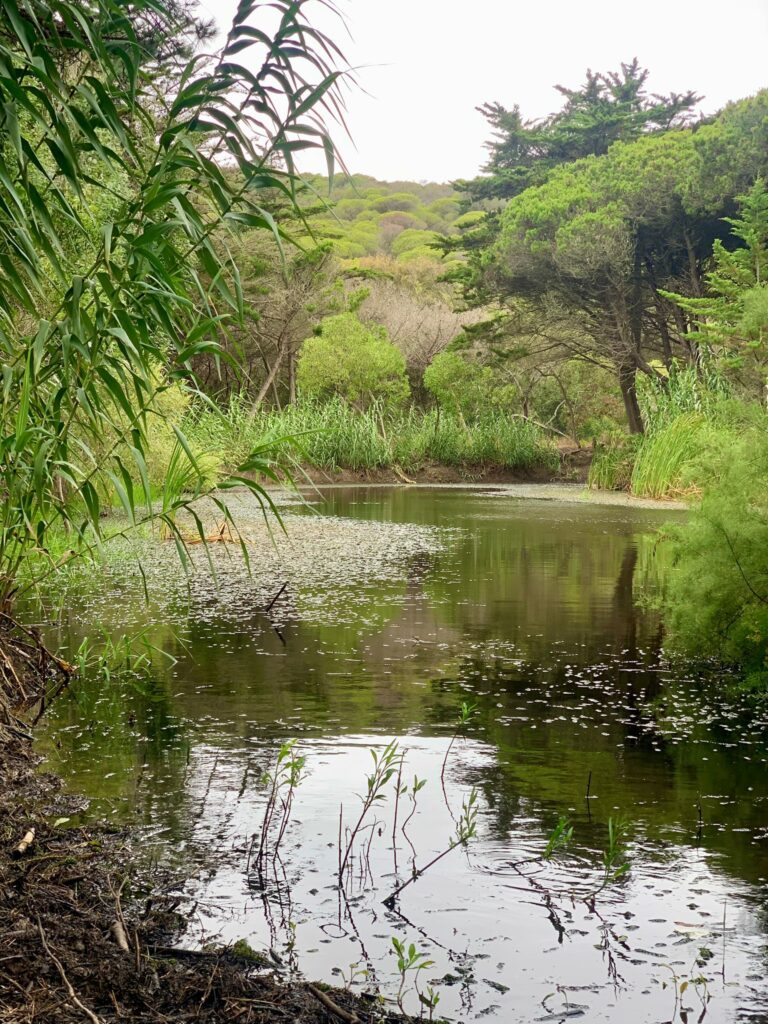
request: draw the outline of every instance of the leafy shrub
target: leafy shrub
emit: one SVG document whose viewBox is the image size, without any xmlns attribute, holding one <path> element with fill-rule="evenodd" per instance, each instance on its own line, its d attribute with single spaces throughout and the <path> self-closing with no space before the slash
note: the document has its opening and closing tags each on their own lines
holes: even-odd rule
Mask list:
<svg viewBox="0 0 768 1024">
<path fill-rule="evenodd" d="M 325 318 L 320 326 L 318 335 L 305 341 L 298 361 L 297 380 L 302 395 L 310 400 L 327 398 L 336 395 L 361 408 L 367 408 L 375 401 L 390 406 L 401 404 L 409 394 L 404 355 L 390 342 L 386 329 L 378 325 L 364 325 L 354 313 L 344 313 Z"/>
<path fill-rule="evenodd" d="M 442 408 L 454 413 L 471 416 L 475 414 L 487 404 L 493 385 L 493 375 L 489 369 L 467 359 L 454 350 L 445 350 L 434 357 L 424 374 L 424 386 Z"/>
<path fill-rule="evenodd" d="M 764 435 L 754 432 L 722 448 L 711 468 L 709 482 L 700 505 L 692 512 L 688 524 L 670 531 L 667 541 L 673 556 L 674 568 L 667 586 L 666 617 L 670 648 L 742 666 L 751 679 L 764 680 L 768 671 L 768 492 L 764 484 L 768 476 L 768 444 Z"/>
</svg>

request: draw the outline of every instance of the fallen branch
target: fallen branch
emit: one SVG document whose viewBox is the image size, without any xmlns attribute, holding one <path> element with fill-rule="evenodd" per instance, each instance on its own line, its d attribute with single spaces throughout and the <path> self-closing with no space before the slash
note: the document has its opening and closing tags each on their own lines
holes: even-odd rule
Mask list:
<svg viewBox="0 0 768 1024">
<path fill-rule="evenodd" d="M 361 1020 L 356 1015 L 345 1010 L 336 1003 L 324 992 L 311 984 L 307 984 L 308 991 L 320 1001 L 328 1011 L 347 1024 L 362 1024 Z"/>
<path fill-rule="evenodd" d="M 70 999 L 89 1019 L 94 1024 L 102 1024 L 101 1019 L 92 1011 L 82 1003 L 78 997 L 65 972 L 62 964 L 48 945 L 42 924 L 38 915 L 37 921 L 39 933 L 44 950 L 54 964 L 66 989 Z"/>
</svg>

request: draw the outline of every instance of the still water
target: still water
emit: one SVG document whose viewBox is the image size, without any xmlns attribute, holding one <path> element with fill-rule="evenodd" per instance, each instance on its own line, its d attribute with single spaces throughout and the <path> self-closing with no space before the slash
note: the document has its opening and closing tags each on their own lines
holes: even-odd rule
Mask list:
<svg viewBox="0 0 768 1024">
<path fill-rule="evenodd" d="M 681 512 L 573 500 L 561 489 L 348 487 L 313 492 L 283 508 L 287 534 L 270 540 L 256 505 L 241 496 L 238 515 L 250 553 L 250 573 L 232 544 L 213 550 L 216 583 L 202 554 L 189 578 L 179 569 L 171 545 L 148 545 L 142 556 L 146 585 L 125 559 L 106 566 L 102 578 L 76 577 L 48 629 L 70 650 L 99 622 L 114 636 L 141 630 L 175 662 L 155 656 L 151 676 L 127 686 L 93 679 L 55 707 L 42 743 L 50 766 L 91 799 L 90 814 L 135 823 L 144 830 L 140 854 L 194 873 L 184 892 L 194 916 L 187 942 L 244 940 L 271 955 L 283 973 L 378 989 L 393 1001 L 401 985 L 391 939 L 413 942 L 430 962 L 414 979 L 440 996 L 434 1019 L 520 1021 L 768 1021 L 768 774 L 768 714 L 667 664 L 662 651 L 663 629 L 652 600 L 663 580 L 655 533 Z M 264 858 L 262 878 L 248 866 L 253 836 L 259 834 L 269 786 L 264 782 L 282 743 L 293 739 L 306 764 L 278 855 Z M 402 787 L 394 829 L 396 774 L 363 824 L 342 894 L 337 884 L 340 816 L 343 844 L 358 817 L 373 757 L 395 738 Z M 477 792 L 477 835 L 448 853 L 385 907 L 384 897 L 451 844 L 461 807 Z M 562 817 L 574 831 L 570 846 L 544 861 L 548 839 Z M 627 841 L 606 873 L 609 823 L 628 822 Z M 446 757 L 462 701 L 476 708 Z M 402 990 L 405 1008 L 419 1014 L 411 971 Z M 626 862 L 630 871 L 615 880 L 611 872 Z"/>
</svg>

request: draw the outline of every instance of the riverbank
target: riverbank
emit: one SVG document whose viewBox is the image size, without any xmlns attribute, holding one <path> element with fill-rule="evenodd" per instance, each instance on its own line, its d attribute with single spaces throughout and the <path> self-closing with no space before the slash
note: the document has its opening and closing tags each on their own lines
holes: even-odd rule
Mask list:
<svg viewBox="0 0 768 1024">
<path fill-rule="evenodd" d="M 67 827 L 71 815 L 83 809 L 83 800 L 65 795 L 56 776 L 38 772 L 30 743 L 21 740 L 4 743 L 0 750 L 0 1017 L 7 1024 L 68 1024 L 123 1022 L 154 1024 L 188 1021 L 254 1024 L 282 1020 L 311 1024 L 402 1020 L 386 1012 L 377 999 L 283 977 L 280 968 L 242 943 L 193 951 L 177 947 L 187 923 L 177 911 L 179 880 L 157 874 L 143 877 L 136 872 L 130 832 L 99 824 L 76 828 Z"/>
<path fill-rule="evenodd" d="M 449 483 L 470 484 L 542 483 L 559 482 L 586 483 L 592 458 L 592 448 L 578 448 L 571 446 L 558 447 L 559 465 L 545 464 L 521 468 L 492 463 L 453 465 L 436 462 L 427 462 L 405 469 L 398 465 L 351 468 L 324 469 L 302 462 L 296 477 L 298 484 L 302 478 L 318 485 L 329 484 L 393 484 L 404 483 L 427 484 L 445 484 Z"/>
</svg>

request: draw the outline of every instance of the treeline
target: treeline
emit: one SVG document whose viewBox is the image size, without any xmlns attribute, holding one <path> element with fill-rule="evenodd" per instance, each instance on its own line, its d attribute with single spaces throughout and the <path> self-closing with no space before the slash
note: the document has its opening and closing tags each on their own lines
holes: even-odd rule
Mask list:
<svg viewBox="0 0 768 1024">
<path fill-rule="evenodd" d="M 646 90 L 647 74 L 635 61 L 613 74 L 590 74 L 581 90 L 560 89 L 565 101 L 562 110 L 543 122 L 525 122 L 518 108 L 508 111 L 496 104 L 483 108 L 495 131 L 485 175 L 459 184 L 469 203 L 486 205 L 486 214 L 477 226 L 443 242 L 446 251 L 463 253 L 467 261 L 454 272 L 468 304 L 490 309 L 493 315 L 474 333 L 479 357 L 495 363 L 516 362 L 524 369 L 525 358 L 557 367 L 575 358 L 607 370 L 620 393 L 629 431 L 642 434 L 645 424 L 638 394 L 638 375 L 664 385 L 675 365 L 699 366 L 713 353 L 701 342 L 700 319 L 707 313 L 689 302 L 706 294 L 706 275 L 719 245 L 729 251 L 745 244 L 732 223 L 743 197 L 768 170 L 768 91 L 730 105 L 712 119 L 695 118 L 696 94 L 649 95 Z M 738 383 L 754 396 L 760 395 L 762 368 L 747 359 Z M 753 323 L 743 334 L 742 355 L 757 329 Z"/>
<path fill-rule="evenodd" d="M 520 109 L 488 104 L 482 108 L 493 130 L 485 172 L 475 180 L 456 183 L 467 206 L 484 211 L 474 225 L 442 240 L 444 252 L 463 257 L 450 271 L 466 306 L 485 312 L 452 347 L 466 363 L 513 375 L 521 401 L 530 395 L 535 409 L 544 379 L 558 381 L 562 404 L 552 423 L 597 443 L 590 479 L 596 486 L 624 487 L 639 495 L 685 497 L 694 504 L 689 524 L 669 533 L 658 552 L 674 562 L 665 598 L 668 649 L 739 665 L 762 690 L 768 681 L 768 510 L 765 483 L 768 466 L 767 363 L 768 314 L 768 90 L 730 104 L 710 119 L 697 115 L 698 96 L 690 91 L 661 97 L 647 91 L 648 74 L 635 60 L 615 73 L 590 73 L 580 89 L 560 88 L 562 109 L 540 122 L 525 121 Z"/>
</svg>

